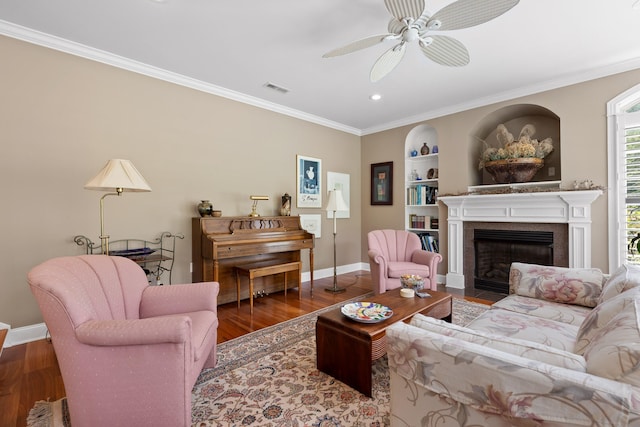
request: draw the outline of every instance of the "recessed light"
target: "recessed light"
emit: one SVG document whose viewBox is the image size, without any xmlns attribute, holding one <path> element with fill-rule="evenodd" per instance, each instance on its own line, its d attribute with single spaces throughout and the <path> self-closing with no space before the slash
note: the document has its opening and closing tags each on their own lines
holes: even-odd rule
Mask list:
<svg viewBox="0 0 640 427">
<path fill-rule="evenodd" d="M 379 94 L 374 94 L 369 97 L 369 98 L 374 101 L 377 101 L 381 99 L 383 97 Z"/>
</svg>

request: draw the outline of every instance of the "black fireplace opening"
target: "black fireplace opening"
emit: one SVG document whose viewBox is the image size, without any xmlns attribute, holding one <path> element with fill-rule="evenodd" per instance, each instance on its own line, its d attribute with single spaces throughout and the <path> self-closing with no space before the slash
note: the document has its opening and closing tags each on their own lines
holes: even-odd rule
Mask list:
<svg viewBox="0 0 640 427">
<path fill-rule="evenodd" d="M 509 270 L 512 262 L 519 262 L 544 265 L 553 265 L 553 232 L 547 231 L 527 231 L 504 230 L 474 229 L 475 266 L 474 271 L 474 288 L 502 293 L 509 293 Z"/>
</svg>

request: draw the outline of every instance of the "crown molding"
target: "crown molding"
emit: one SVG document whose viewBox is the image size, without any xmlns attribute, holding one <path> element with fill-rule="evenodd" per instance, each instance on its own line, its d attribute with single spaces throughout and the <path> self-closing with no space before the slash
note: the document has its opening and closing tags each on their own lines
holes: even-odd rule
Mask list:
<svg viewBox="0 0 640 427">
<path fill-rule="evenodd" d="M 539 93 L 546 91 L 568 86 L 640 68 L 640 58 L 633 59 L 591 69 L 532 85 L 521 87 L 513 90 L 501 92 L 487 97 L 473 99 L 462 103 L 433 110 L 409 117 L 361 130 L 361 135 L 367 135 L 416 123 L 468 110 Z"/>
<path fill-rule="evenodd" d="M 143 75 L 200 91 L 264 109 L 326 127 L 356 135 L 361 137 L 361 130 L 317 116 L 244 94 L 188 77 L 104 51 L 31 29 L 2 20 L 0 20 L 0 34 L 9 37 L 52 49 Z"/>
</svg>

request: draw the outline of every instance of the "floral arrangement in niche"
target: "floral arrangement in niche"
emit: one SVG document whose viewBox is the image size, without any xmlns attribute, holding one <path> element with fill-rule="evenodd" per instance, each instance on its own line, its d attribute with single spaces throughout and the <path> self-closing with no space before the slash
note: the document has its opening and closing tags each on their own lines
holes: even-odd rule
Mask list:
<svg viewBox="0 0 640 427">
<path fill-rule="evenodd" d="M 554 147 L 551 138 L 546 138 L 541 141 L 533 138 L 537 128 L 532 124 L 527 124 L 523 127 L 517 140 L 514 139 L 513 135 L 509 132 L 504 124 L 500 124 L 497 128 L 497 139 L 501 146 L 500 148 L 489 147 L 484 150 L 481 155 L 479 165 L 479 170 L 485 167 L 486 162 L 498 160 L 524 158 L 538 158 L 542 159 L 552 152 Z"/>
</svg>

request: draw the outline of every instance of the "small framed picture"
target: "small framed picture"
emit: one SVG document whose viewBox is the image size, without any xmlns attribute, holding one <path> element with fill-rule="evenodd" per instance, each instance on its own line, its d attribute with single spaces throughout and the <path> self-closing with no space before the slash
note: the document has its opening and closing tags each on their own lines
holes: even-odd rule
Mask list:
<svg viewBox="0 0 640 427">
<path fill-rule="evenodd" d="M 319 159 L 298 155 L 297 158 L 297 195 L 296 199 L 298 208 L 322 208 L 321 167 L 321 160 Z"/>
<path fill-rule="evenodd" d="M 310 233 L 314 234 L 317 239 L 321 237 L 321 214 L 299 214 L 301 226 L 302 228 Z"/>
<path fill-rule="evenodd" d="M 393 162 L 385 162 L 383 163 L 379 163 L 371 164 L 371 205 L 393 205 Z"/>
</svg>

